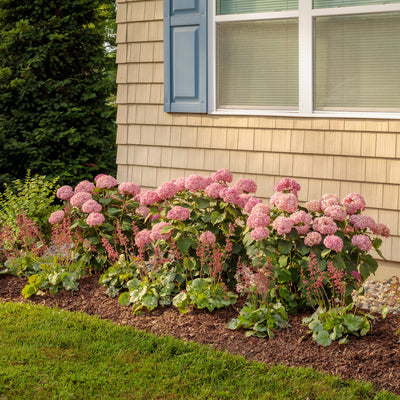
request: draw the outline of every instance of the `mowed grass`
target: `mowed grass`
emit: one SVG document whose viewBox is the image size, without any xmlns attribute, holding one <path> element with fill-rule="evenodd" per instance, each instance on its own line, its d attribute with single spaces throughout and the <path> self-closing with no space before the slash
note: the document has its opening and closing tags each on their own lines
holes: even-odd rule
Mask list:
<svg viewBox="0 0 400 400">
<path fill-rule="evenodd" d="M 387 391 L 376 392 L 371 384 L 348 381 L 306 368 L 269 367 L 263 364 L 247 361 L 241 357 L 219 352 L 205 346 L 181 341 L 168 337 L 157 337 L 126 326 L 120 326 L 88 315 L 35 306 L 0 302 L 0 399 L 147 399 L 307 399 L 311 400 L 322 399 L 348 400 L 353 399 L 400 399 Z"/>
</svg>

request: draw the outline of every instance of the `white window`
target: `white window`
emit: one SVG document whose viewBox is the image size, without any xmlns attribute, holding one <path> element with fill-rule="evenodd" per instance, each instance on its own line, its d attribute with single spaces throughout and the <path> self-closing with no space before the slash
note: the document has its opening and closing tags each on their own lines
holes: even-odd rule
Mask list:
<svg viewBox="0 0 400 400">
<path fill-rule="evenodd" d="M 278 115 L 317 115 L 400 118 L 400 1 L 385 0 L 209 0 L 209 112 L 229 114 Z"/>
</svg>

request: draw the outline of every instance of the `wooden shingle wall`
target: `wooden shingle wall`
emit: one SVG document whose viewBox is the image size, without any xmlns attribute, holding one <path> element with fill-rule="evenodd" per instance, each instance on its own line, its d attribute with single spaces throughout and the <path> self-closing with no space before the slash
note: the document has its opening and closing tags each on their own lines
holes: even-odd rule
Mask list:
<svg viewBox="0 0 400 400">
<path fill-rule="evenodd" d="M 163 111 L 163 0 L 127 1 L 119 0 L 117 14 L 118 112 L 117 157 L 119 181 L 132 181 L 146 188 L 153 188 L 168 180 L 196 173 L 207 175 L 220 168 L 229 168 L 234 174 L 235 179 L 243 177 L 253 178 L 259 187 L 257 195 L 266 199 L 272 195 L 274 183 L 283 177 L 293 177 L 301 184 L 300 201 L 319 199 L 324 193 L 333 193 L 342 198 L 351 192 L 360 192 L 367 201 L 367 214 L 388 225 L 393 237 L 384 240 L 382 251 L 392 263 L 386 266 L 397 267 L 396 263 L 400 261 L 400 206 L 399 197 L 400 175 L 400 120 L 388 120 L 324 118 L 305 118 L 218 116 L 199 114 L 170 114 Z"/>
</svg>

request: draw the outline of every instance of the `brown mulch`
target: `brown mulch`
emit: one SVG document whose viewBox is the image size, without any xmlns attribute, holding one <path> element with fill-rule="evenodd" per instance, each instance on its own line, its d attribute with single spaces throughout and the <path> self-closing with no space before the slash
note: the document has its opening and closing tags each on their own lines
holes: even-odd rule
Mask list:
<svg viewBox="0 0 400 400">
<path fill-rule="evenodd" d="M 75 292 L 61 292 L 56 295 L 34 296 L 26 300 L 20 294 L 27 280 L 7 275 L 0 275 L 0 301 L 26 302 L 68 310 L 83 312 L 113 321 L 118 324 L 127 325 L 159 335 L 168 335 L 185 340 L 209 345 L 217 349 L 244 356 L 248 359 L 271 364 L 282 364 L 288 366 L 310 367 L 350 379 L 371 381 L 378 390 L 385 389 L 400 395 L 400 347 L 399 338 L 395 333 L 400 323 L 398 315 L 388 315 L 386 319 L 378 318 L 374 320 L 371 332 L 363 338 L 351 338 L 350 343 L 342 346 L 336 342 L 325 348 L 317 344 L 309 337 L 301 342 L 301 337 L 306 334 L 307 328 L 300 325 L 305 314 L 292 316 L 290 320 L 291 328 L 278 332 L 272 340 L 245 337 L 243 331 L 232 331 L 225 327 L 227 322 L 238 315 L 239 306 L 215 311 L 211 313 L 203 310 L 193 310 L 182 316 L 175 307 L 159 308 L 150 313 L 133 316 L 131 309 L 119 305 L 118 300 L 110 298 L 105 294 L 105 288 L 98 284 L 98 276 L 94 275 L 83 278 L 80 283 L 79 290 Z"/>
</svg>

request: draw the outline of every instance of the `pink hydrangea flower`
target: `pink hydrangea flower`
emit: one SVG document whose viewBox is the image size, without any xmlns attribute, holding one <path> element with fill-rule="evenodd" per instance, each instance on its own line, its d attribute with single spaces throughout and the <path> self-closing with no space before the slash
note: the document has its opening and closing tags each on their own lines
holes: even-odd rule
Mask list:
<svg viewBox="0 0 400 400">
<path fill-rule="evenodd" d="M 228 187 L 230 188 L 225 188 L 220 191 L 220 195 L 224 201 L 230 203 L 234 205 L 239 205 L 241 201 L 240 196 L 241 193 L 234 187 Z"/>
<path fill-rule="evenodd" d="M 151 243 L 152 241 L 150 233 L 150 231 L 146 229 L 143 229 L 143 230 L 137 233 L 135 237 L 135 244 L 138 248 L 142 248 Z"/>
<path fill-rule="evenodd" d="M 153 222 L 153 221 L 161 219 L 161 215 L 158 213 L 150 215 L 150 221 Z"/>
<path fill-rule="evenodd" d="M 369 251 L 372 247 L 372 243 L 368 236 L 364 235 L 356 235 L 352 238 L 351 242 L 353 246 L 357 246 L 361 251 Z"/>
<path fill-rule="evenodd" d="M 337 205 L 333 205 L 326 208 L 325 207 L 324 213 L 325 215 L 330 217 L 334 220 L 339 221 L 345 221 L 347 217 L 347 213 L 345 209 L 341 206 Z"/>
<path fill-rule="evenodd" d="M 244 208 L 249 200 L 252 196 L 250 194 L 246 193 L 241 193 L 239 197 L 240 197 L 238 204 L 239 207 Z"/>
<path fill-rule="evenodd" d="M 274 229 L 276 230 L 279 235 L 282 235 L 290 233 L 294 224 L 292 220 L 290 218 L 282 217 L 284 216 L 279 216 L 274 220 L 273 225 Z"/>
<path fill-rule="evenodd" d="M 97 182 L 97 180 L 101 177 L 106 176 L 106 174 L 98 174 L 94 179 L 95 182 Z"/>
<path fill-rule="evenodd" d="M 56 195 L 59 199 L 68 201 L 69 200 L 73 197 L 74 193 L 74 192 L 71 186 L 65 185 L 64 185 L 57 190 Z"/>
<path fill-rule="evenodd" d="M 176 206 L 169 210 L 169 211 L 167 215 L 167 218 L 173 220 L 178 220 L 182 221 L 187 220 L 190 216 L 190 210 L 184 207 L 180 206 Z"/>
<path fill-rule="evenodd" d="M 155 204 L 160 200 L 157 192 L 156 191 L 152 191 L 146 190 L 140 193 L 139 201 L 142 206 L 146 206 Z"/>
<path fill-rule="evenodd" d="M 161 221 L 163 222 L 156 223 L 153 227 L 150 233 L 150 238 L 151 236 L 152 241 L 158 240 L 162 240 L 162 239 L 166 240 L 172 235 L 172 231 L 171 231 L 167 233 L 162 233 L 162 229 L 166 226 L 172 226 L 170 225 L 172 224 Z"/>
<path fill-rule="evenodd" d="M 105 221 L 105 218 L 103 214 L 94 212 L 89 214 L 86 220 L 87 225 L 91 226 L 95 226 L 100 225 Z"/>
<path fill-rule="evenodd" d="M 306 203 L 305 206 L 309 212 L 320 212 L 321 210 L 321 206 L 320 201 L 316 200 L 311 200 Z"/>
<path fill-rule="evenodd" d="M 337 230 L 338 229 L 336 224 L 331 217 L 319 217 L 314 219 L 313 224 L 313 230 L 318 232 L 324 235 L 333 235 Z"/>
<path fill-rule="evenodd" d="M 251 228 L 254 229 L 260 227 L 267 227 L 270 223 L 270 216 L 267 214 L 257 213 L 253 214 L 253 213 L 248 217 L 247 221 L 247 225 Z"/>
<path fill-rule="evenodd" d="M 342 251 L 343 247 L 343 242 L 341 238 L 335 235 L 330 235 L 326 236 L 323 242 L 324 246 L 337 252 L 338 252 Z"/>
<path fill-rule="evenodd" d="M 225 188 L 226 187 L 222 185 L 219 183 L 215 182 L 213 183 L 212 183 L 206 187 L 205 192 L 206 195 L 215 199 L 219 199 L 221 190 Z"/>
<path fill-rule="evenodd" d="M 81 208 L 83 212 L 88 213 L 98 213 L 102 210 L 102 206 L 96 201 L 92 199 L 91 199 L 82 204 L 82 208 Z"/>
<path fill-rule="evenodd" d="M 82 181 L 74 188 L 75 193 L 84 192 L 91 193 L 95 190 L 95 186 L 93 183 L 86 180 Z"/>
<path fill-rule="evenodd" d="M 118 184 L 117 180 L 113 177 L 109 175 L 102 175 L 104 176 L 100 176 L 96 181 L 96 187 L 102 189 L 109 189 L 118 185 Z"/>
<path fill-rule="evenodd" d="M 265 204 L 260 202 L 261 203 L 256 204 L 251 211 L 252 214 L 261 213 L 265 214 L 269 214 L 270 210 L 270 208 L 269 206 Z"/>
<path fill-rule="evenodd" d="M 309 232 L 304 239 L 304 243 L 308 246 L 313 247 L 311 246 L 317 245 L 322 241 L 322 237 L 320 233 L 316 232 Z"/>
<path fill-rule="evenodd" d="M 377 235 L 379 235 L 386 238 L 390 237 L 390 230 L 385 224 L 381 223 L 376 223 L 373 229 L 370 228 L 373 233 Z"/>
<path fill-rule="evenodd" d="M 279 193 L 276 198 L 275 203 L 276 206 L 279 210 L 284 211 L 291 213 L 295 212 L 298 208 L 298 200 L 296 195 L 292 193 L 288 193 L 278 192 Z"/>
<path fill-rule="evenodd" d="M 200 241 L 201 242 L 207 245 L 210 245 L 215 243 L 216 241 L 216 237 L 213 233 L 209 231 L 206 231 L 201 234 L 199 239 Z"/>
<path fill-rule="evenodd" d="M 236 187 L 237 189 L 247 193 L 256 193 L 257 189 L 257 186 L 253 179 L 239 179 L 236 185 Z"/>
<path fill-rule="evenodd" d="M 292 214 L 289 218 L 293 221 L 295 225 L 295 229 L 297 230 L 298 234 L 304 235 L 305 234 L 309 231 L 311 222 L 312 222 L 312 216 L 304 211 L 300 210 Z"/>
<path fill-rule="evenodd" d="M 56 224 L 62 221 L 65 215 L 65 214 L 64 210 L 59 210 L 52 213 L 51 214 L 48 220 L 49 223 L 53 225 L 54 224 Z"/>
<path fill-rule="evenodd" d="M 233 176 L 231 172 L 227 169 L 220 169 L 211 175 L 211 180 L 212 178 L 213 182 L 228 182 L 228 183 L 232 182 L 233 178 Z"/>
<path fill-rule="evenodd" d="M 262 204 L 262 199 L 261 199 L 254 197 L 250 197 L 246 203 L 244 207 L 245 212 L 247 213 L 251 213 L 254 207 L 258 204 Z M 269 213 L 269 209 L 268 207 L 268 212 L 266 213 Z"/>
<path fill-rule="evenodd" d="M 159 197 L 159 199 L 164 200 L 170 199 L 175 196 L 178 192 L 179 190 L 175 183 L 171 182 L 164 182 L 156 191 Z"/>
<path fill-rule="evenodd" d="M 350 216 L 349 221 L 353 226 L 356 229 L 363 230 L 369 228 L 372 232 L 375 228 L 376 224 L 373 218 L 371 217 L 359 214 L 355 214 Z"/>
<path fill-rule="evenodd" d="M 301 190 L 300 184 L 295 181 L 294 179 L 288 178 L 284 178 L 279 181 L 279 182 L 275 184 L 274 189 L 277 192 L 294 193 L 297 197 L 297 192 Z"/>
<path fill-rule="evenodd" d="M 195 192 L 199 190 L 205 190 L 208 185 L 208 181 L 203 177 L 199 175 L 193 174 L 186 178 L 185 183 L 185 188 L 189 190 Z"/>
<path fill-rule="evenodd" d="M 338 197 L 336 195 L 332 194 L 326 194 L 320 199 L 321 210 L 324 211 L 327 207 L 335 205 L 340 205 L 340 201 Z"/>
<path fill-rule="evenodd" d="M 146 218 L 150 213 L 150 209 L 148 207 L 144 206 L 138 206 L 140 207 L 136 208 L 135 213 L 142 216 L 144 218 Z"/>
<path fill-rule="evenodd" d="M 342 204 L 346 209 L 348 214 L 351 215 L 355 214 L 358 210 L 364 211 L 366 206 L 366 204 L 364 198 L 358 193 L 350 193 L 350 194 L 346 196 L 343 200 Z"/>
<path fill-rule="evenodd" d="M 118 188 L 118 192 L 122 195 L 127 195 L 136 196 L 140 193 L 141 189 L 140 186 L 132 182 L 123 182 L 119 184 Z"/>
<path fill-rule="evenodd" d="M 186 189 L 186 184 L 185 186 L 186 179 L 185 177 L 181 177 L 177 179 L 172 181 L 177 187 L 178 189 L 178 191 L 182 191 Z"/>
<path fill-rule="evenodd" d="M 256 228 L 250 232 L 250 234 L 253 240 L 258 241 L 259 241 L 269 236 L 269 231 L 267 228 L 263 227 L 258 227 Z"/>
<path fill-rule="evenodd" d="M 85 202 L 92 199 L 92 195 L 90 193 L 84 192 L 80 192 L 75 194 L 71 197 L 70 202 L 72 206 L 78 207 L 82 206 Z"/>
</svg>

